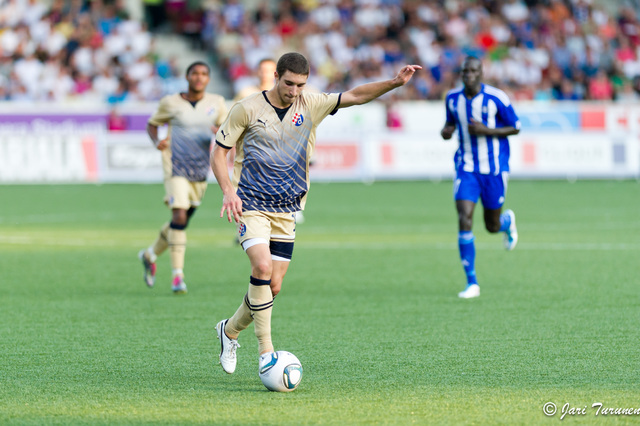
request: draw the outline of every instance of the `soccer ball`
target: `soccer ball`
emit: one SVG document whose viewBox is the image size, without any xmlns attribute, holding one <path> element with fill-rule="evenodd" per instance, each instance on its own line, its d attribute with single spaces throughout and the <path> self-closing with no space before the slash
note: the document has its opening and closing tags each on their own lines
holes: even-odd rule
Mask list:
<svg viewBox="0 0 640 426">
<path fill-rule="evenodd" d="M 289 352 L 285 351 L 278 351 L 267 355 L 271 357 L 259 371 L 259 376 L 265 387 L 271 391 L 282 392 L 289 392 L 295 390 L 301 381 L 303 370 L 300 362 L 296 356 Z"/>
</svg>

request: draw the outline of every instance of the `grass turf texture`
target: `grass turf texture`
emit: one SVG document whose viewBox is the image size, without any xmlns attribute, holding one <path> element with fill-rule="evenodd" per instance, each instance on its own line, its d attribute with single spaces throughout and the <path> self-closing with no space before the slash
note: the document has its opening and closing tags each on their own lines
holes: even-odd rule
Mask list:
<svg viewBox="0 0 640 426">
<path fill-rule="evenodd" d="M 515 252 L 504 252 L 501 235 L 490 235 L 483 229 L 481 211 L 476 212 L 477 269 L 483 296 L 474 300 L 459 300 L 457 294 L 465 285 L 457 251 L 457 229 L 450 182 L 394 182 L 373 184 L 313 184 L 304 224 L 299 225 L 294 259 L 274 309 L 272 328 L 276 349 L 291 351 L 301 359 L 305 373 L 299 389 L 289 394 L 268 393 L 257 376 L 257 345 L 252 326 L 240 336 L 239 365 L 234 375 L 226 375 L 217 363 L 219 348 L 214 323 L 234 313 L 248 286 L 249 260 L 233 242 L 234 227 L 218 218 L 221 196 L 214 184 L 188 230 L 186 277 L 188 296 L 171 295 L 168 253 L 159 258 L 156 288 L 146 289 L 136 253 L 150 244 L 169 214 L 162 204 L 161 185 L 0 186 L 0 258 L 2 305 L 0 312 L 0 424 L 306 424 L 545 424 L 560 417 L 546 418 L 541 409 L 547 401 L 586 409 L 587 414 L 564 419 L 583 423 L 640 422 L 640 416 L 596 416 L 590 404 L 601 401 L 605 407 L 640 408 L 638 266 L 640 244 L 639 183 L 631 181 L 539 182 L 511 181 L 507 206 L 516 211 L 520 240 Z"/>
</svg>

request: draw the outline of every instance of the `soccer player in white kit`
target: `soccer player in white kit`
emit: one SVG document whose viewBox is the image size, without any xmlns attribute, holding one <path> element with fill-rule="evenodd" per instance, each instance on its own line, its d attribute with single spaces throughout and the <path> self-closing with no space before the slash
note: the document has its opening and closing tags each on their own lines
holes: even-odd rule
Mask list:
<svg viewBox="0 0 640 426">
<path fill-rule="evenodd" d="M 223 193 L 222 217 L 226 214 L 229 221 L 235 220 L 241 245 L 249 257 L 251 268 L 248 291 L 236 312 L 231 318 L 220 321 L 215 328 L 221 343 L 220 362 L 224 371 L 230 374 L 236 370 L 237 335 L 254 321 L 259 347 L 259 369 L 264 369 L 272 362 L 271 315 L 274 298 L 279 292 L 292 256 L 295 236 L 295 213 L 303 208 L 309 187 L 309 162 L 314 148 L 316 128 L 324 118 L 342 108 L 363 104 L 407 83 L 420 65 L 405 65 L 393 79 L 361 85 L 343 93 L 305 93 L 304 89 L 309 75 L 309 63 L 303 55 L 293 52 L 284 55 L 278 60 L 276 71 L 276 84 L 272 89 L 252 95 L 235 104 L 216 135 L 216 145 L 212 154 L 212 168 Z M 228 151 L 235 146 L 236 150 L 233 177 L 229 178 L 226 159 Z"/>
<path fill-rule="evenodd" d="M 169 248 L 172 271 L 172 290 L 174 294 L 182 294 L 188 292 L 184 277 L 184 265 L 187 239 L 186 231 L 189 221 L 203 199 L 207 186 L 207 178 L 210 166 L 210 148 L 213 135 L 227 115 L 225 100 L 222 96 L 205 92 L 210 78 L 210 68 L 206 63 L 197 61 L 191 64 L 187 69 L 188 92 L 166 96 L 161 99 L 157 110 L 149 120 L 147 130 L 154 145 L 163 152 L 163 165 L 165 177 L 165 201 L 172 210 L 171 220 L 163 225 L 155 242 L 148 249 L 140 251 L 139 256 L 144 268 L 144 281 L 150 287 L 154 287 L 155 281 L 157 257 Z M 168 123 L 168 138 L 158 139 L 158 127 Z"/>
</svg>

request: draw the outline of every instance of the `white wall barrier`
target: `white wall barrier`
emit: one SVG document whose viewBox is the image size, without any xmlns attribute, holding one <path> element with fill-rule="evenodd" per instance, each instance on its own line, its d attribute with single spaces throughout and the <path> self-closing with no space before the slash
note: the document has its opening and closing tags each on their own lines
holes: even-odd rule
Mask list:
<svg viewBox="0 0 640 426">
<path fill-rule="evenodd" d="M 29 112 L 16 111 L 11 105 L 0 104 L 0 183 L 61 182 L 159 182 L 163 179 L 159 152 L 149 142 L 144 127 L 156 105 L 142 105 L 123 112 L 130 125 L 127 132 L 107 132 L 107 110 L 100 108 L 70 109 L 64 106 L 29 108 Z M 451 141 L 443 141 L 438 134 L 444 122 L 444 108 L 441 103 L 409 102 L 397 105 L 397 110 L 402 122 L 402 129 L 391 131 L 386 127 L 386 113 L 383 104 L 375 103 L 343 110 L 325 120 L 319 128 L 316 149 L 313 156 L 312 179 L 318 181 L 370 181 L 378 179 L 445 179 L 453 177 L 453 156 L 457 147 L 456 134 Z M 511 166 L 513 178 L 640 178 L 640 108 L 634 105 L 573 103 L 528 103 L 514 106 L 523 123 L 520 135 L 511 138 Z"/>
</svg>

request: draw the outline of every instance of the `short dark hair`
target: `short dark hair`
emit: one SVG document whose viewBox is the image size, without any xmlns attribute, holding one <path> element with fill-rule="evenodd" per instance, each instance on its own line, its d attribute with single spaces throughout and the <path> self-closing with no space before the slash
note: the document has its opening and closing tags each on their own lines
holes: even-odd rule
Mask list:
<svg viewBox="0 0 640 426">
<path fill-rule="evenodd" d="M 296 52 L 290 52 L 281 56 L 277 63 L 276 67 L 276 71 L 281 78 L 285 72 L 289 71 L 295 74 L 304 75 L 309 75 L 310 69 L 308 60 L 301 54 Z"/>
<path fill-rule="evenodd" d="M 465 57 L 463 61 L 463 64 L 468 62 L 472 62 L 476 61 L 480 63 L 481 66 L 482 64 L 482 60 L 476 56 L 472 55 L 469 55 Z"/>
<path fill-rule="evenodd" d="M 208 64 L 202 61 L 197 61 L 192 63 L 187 67 L 186 74 L 187 77 L 194 67 L 199 66 L 203 66 L 207 68 L 207 73 L 210 74 L 210 68 Z"/>
</svg>

